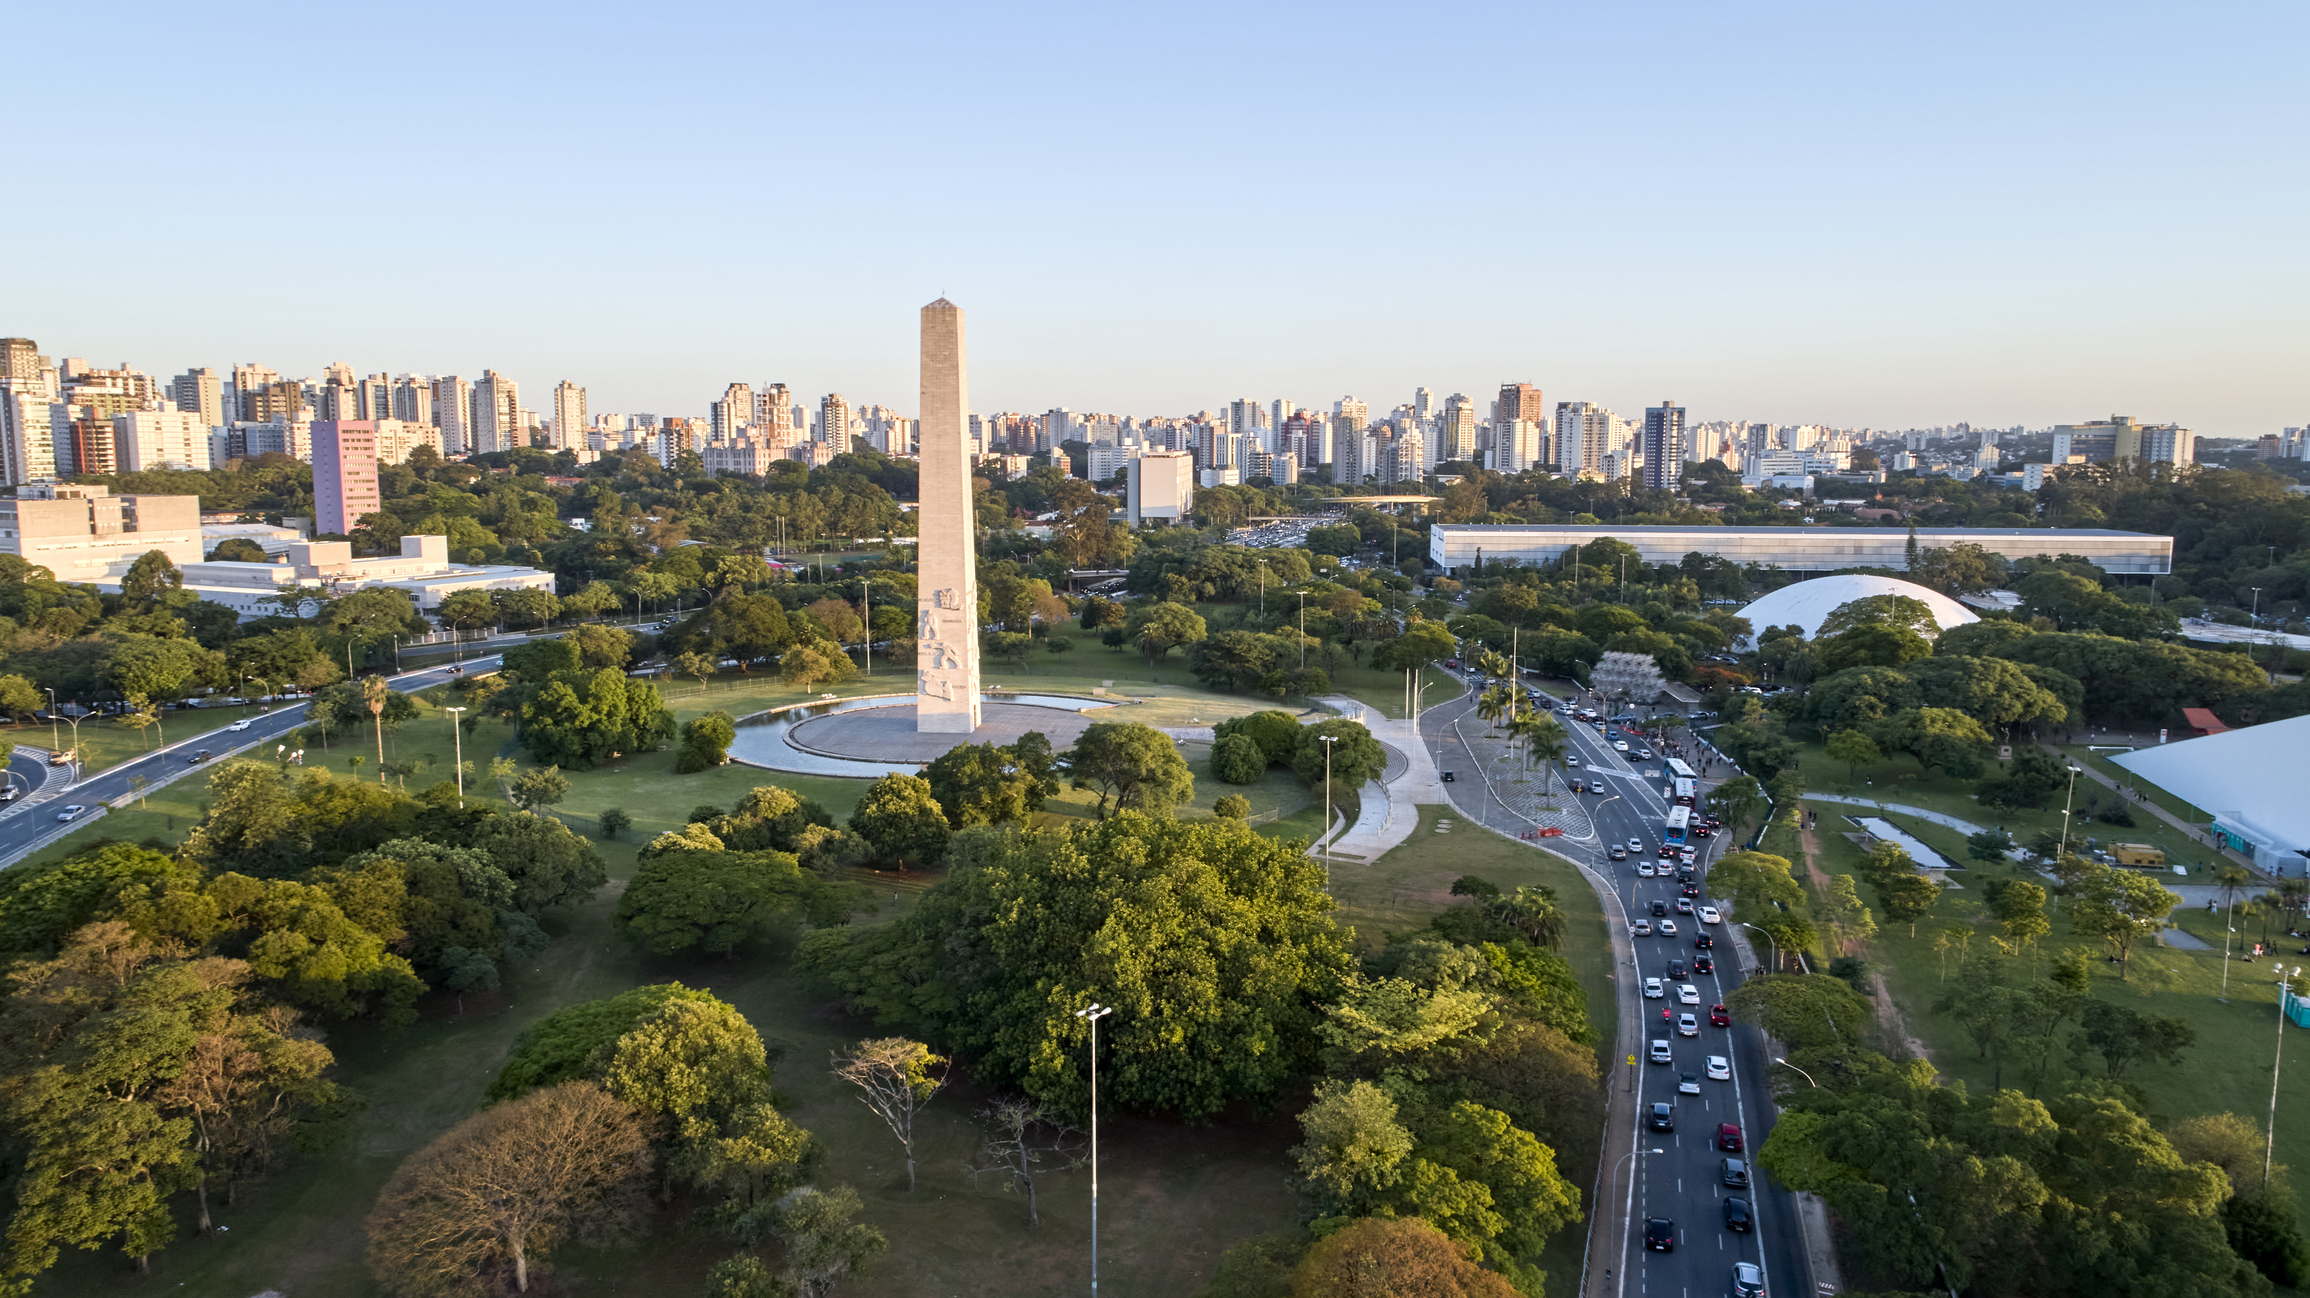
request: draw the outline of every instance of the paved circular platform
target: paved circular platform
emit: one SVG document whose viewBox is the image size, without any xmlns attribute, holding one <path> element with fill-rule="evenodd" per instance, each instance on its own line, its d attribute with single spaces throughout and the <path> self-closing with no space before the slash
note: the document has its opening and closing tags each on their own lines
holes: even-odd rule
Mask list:
<svg viewBox="0 0 2310 1298">
<path fill-rule="evenodd" d="M 915 706 L 910 702 L 881 707 L 856 709 L 803 721 L 787 732 L 787 742 L 806 751 L 834 757 L 860 760 L 929 763 L 958 745 L 987 743 L 1007 746 L 1029 731 L 1041 731 L 1055 749 L 1069 747 L 1105 708 L 1086 713 L 1055 707 L 993 702 L 981 704 L 981 725 L 972 733 L 921 734 L 916 731 Z"/>
</svg>

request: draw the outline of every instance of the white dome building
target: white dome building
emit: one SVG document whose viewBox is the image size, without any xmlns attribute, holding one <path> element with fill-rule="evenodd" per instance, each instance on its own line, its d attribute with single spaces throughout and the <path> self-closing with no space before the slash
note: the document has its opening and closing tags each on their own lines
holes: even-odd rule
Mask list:
<svg viewBox="0 0 2310 1298">
<path fill-rule="evenodd" d="M 1820 627 L 1836 609 L 1855 600 L 1878 595 L 1899 595 L 1919 600 L 1930 609 L 1940 630 L 1979 621 L 1978 616 L 1954 599 L 1919 584 L 1878 575 L 1842 574 L 1793 583 L 1769 593 L 1741 609 L 1737 615 L 1750 623 L 1753 636 L 1771 626 L 1798 625 L 1808 640 L 1817 638 Z"/>
</svg>

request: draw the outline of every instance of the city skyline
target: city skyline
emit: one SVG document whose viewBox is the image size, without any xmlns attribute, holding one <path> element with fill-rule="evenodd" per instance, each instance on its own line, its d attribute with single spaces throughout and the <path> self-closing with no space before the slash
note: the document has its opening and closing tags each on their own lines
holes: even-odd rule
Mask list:
<svg viewBox="0 0 2310 1298">
<path fill-rule="evenodd" d="M 1192 9 L 1086 15 L 1037 9 L 761 10 L 696 4 L 643 14 L 511 6 L 440 12 L 458 31 L 379 97 L 187 95 L 186 69 L 234 66 L 250 30 L 291 30 L 318 49 L 361 44 L 357 16 L 259 5 L 207 23 L 154 7 L 25 16 L 25 46 L 107 49 L 109 93 L 85 96 L 68 61 L 28 59 L 21 75 L 33 139 L 166 141 L 212 163 L 180 167 L 158 201 L 12 204 L 13 317 L 6 327 L 62 354 L 168 373 L 248 359 L 307 375 L 327 364 L 472 375 L 485 363 L 545 393 L 565 378 L 589 388 L 591 409 L 695 412 L 733 378 L 876 398 L 911 391 L 910 310 L 938 293 L 973 302 L 981 409 L 1196 410 L 1227 392 L 1483 392 L 1514 379 L 1625 411 L 1673 398 L 1706 416 L 1891 428 L 1969 421 L 2044 426 L 2099 409 L 2176 420 L 2211 436 L 2254 436 L 2306 421 L 2302 169 L 2288 166 L 2309 111 L 2290 87 L 2310 15 L 2275 5 L 2190 13 L 2081 7 L 1939 9 L 1930 15 L 1800 5 L 1630 13 L 1501 5 L 1432 12 Z M 792 50 L 794 67 L 715 77 L 701 49 Z M 1484 74 L 1486 49 L 1548 49 L 1549 76 L 1533 81 Z M 424 158 L 425 181 L 403 193 L 353 158 Z M 505 73 L 508 50 L 555 67 L 550 88 Z M 1293 91 L 1320 69 L 1349 69 L 1352 94 Z M 821 59 L 838 68 L 833 93 L 802 93 Z M 2076 95 L 2083 71 L 2138 94 Z M 231 161 L 260 144 L 287 172 Z"/>
</svg>

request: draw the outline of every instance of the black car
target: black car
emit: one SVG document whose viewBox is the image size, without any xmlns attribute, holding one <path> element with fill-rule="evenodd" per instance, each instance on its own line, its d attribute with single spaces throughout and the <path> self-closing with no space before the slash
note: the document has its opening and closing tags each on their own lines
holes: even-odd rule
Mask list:
<svg viewBox="0 0 2310 1298">
<path fill-rule="evenodd" d="M 1687 980 L 1687 974 L 1685 962 L 1681 960 L 1672 960 L 1667 963 L 1666 976 L 1673 981 L 1683 981 Z"/>
<path fill-rule="evenodd" d="M 1713 948 L 1713 937 L 1705 931 L 1696 935 L 1694 945 L 1697 950 L 1708 950 Z"/>
<path fill-rule="evenodd" d="M 1746 1188 L 1750 1183 L 1750 1173 L 1746 1163 L 1743 1159 L 1727 1157 L 1721 1161 L 1721 1180 L 1724 1185 L 1735 1188 Z"/>
<path fill-rule="evenodd" d="M 1675 1246 L 1675 1226 L 1673 1220 L 1662 1218 L 1648 1218 L 1646 1223 L 1645 1240 L 1646 1249 L 1652 1251 L 1673 1251 Z"/>
<path fill-rule="evenodd" d="M 1680 895 L 1688 899 L 1697 898 L 1701 895 L 1701 889 L 1696 883 L 1685 882 L 1680 890 Z"/>
<path fill-rule="evenodd" d="M 212 756 L 211 750 L 198 750 L 187 758 L 187 763 L 195 765 L 207 762 Z"/>
<path fill-rule="evenodd" d="M 1651 1106 L 1648 1121 L 1649 1129 L 1656 1132 L 1673 1132 L 1675 1128 L 1673 1104 L 1659 1101 Z"/>
<path fill-rule="evenodd" d="M 1713 958 L 1705 952 L 1696 957 L 1693 963 L 1693 971 L 1697 974 L 1708 974 L 1713 973 Z"/>
<path fill-rule="evenodd" d="M 1455 773 L 1451 771 L 1445 771 L 1441 773 L 1441 782 L 1455 782 Z"/>
<path fill-rule="evenodd" d="M 1669 914 L 1668 905 L 1665 900 L 1655 899 L 1650 904 L 1650 914 L 1655 917 L 1664 917 Z"/>
<path fill-rule="evenodd" d="M 1754 1232 L 1753 1209 L 1746 1199 L 1736 1196 L 1725 1199 L 1723 1204 L 1724 1224 L 1727 1230 L 1743 1233 Z"/>
</svg>

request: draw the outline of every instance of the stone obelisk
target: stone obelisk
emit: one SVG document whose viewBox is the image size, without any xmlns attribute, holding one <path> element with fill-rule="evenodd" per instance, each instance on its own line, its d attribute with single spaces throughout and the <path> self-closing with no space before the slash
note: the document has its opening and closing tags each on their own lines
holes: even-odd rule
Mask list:
<svg viewBox="0 0 2310 1298">
<path fill-rule="evenodd" d="M 975 510 L 967 438 L 967 388 L 963 310 L 942 298 L 921 309 L 921 330 L 917 644 L 918 678 L 916 709 L 917 733 L 970 734 L 980 723 L 978 605 L 975 577 Z"/>
</svg>

